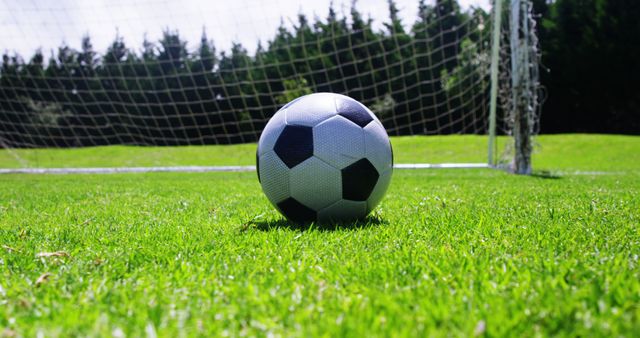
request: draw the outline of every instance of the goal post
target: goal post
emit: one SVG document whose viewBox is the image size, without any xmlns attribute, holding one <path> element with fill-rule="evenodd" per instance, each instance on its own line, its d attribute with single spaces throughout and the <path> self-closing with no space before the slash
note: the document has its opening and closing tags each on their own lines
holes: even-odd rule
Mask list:
<svg viewBox="0 0 640 338">
<path fill-rule="evenodd" d="M 374 110 L 391 136 L 472 134 L 488 136 L 488 147 L 471 157 L 453 156 L 430 163 L 404 163 L 406 168 L 497 167 L 524 174 L 531 173 L 532 136 L 536 134 L 539 118 L 537 65 L 539 56 L 530 0 L 494 0 L 491 7 L 464 7 L 456 0 L 415 0 L 415 9 L 400 8 L 391 0 L 373 0 L 365 7 L 356 2 L 337 8 L 329 1 L 321 6 L 301 1 L 294 11 L 277 1 L 265 0 L 245 8 L 196 1 L 180 7 L 174 0 L 147 1 L 139 0 L 110 6 L 101 3 L 49 5 L 8 3 L 16 14 L 15 25 L 3 32 L 5 44 L 0 67 L 0 151 L 24 168 L 39 167 L 39 163 L 22 157 L 22 148 L 73 148 L 109 145 L 162 146 L 234 144 L 256 142 L 267 121 L 286 101 L 311 92 L 334 92 L 351 96 Z M 123 14 L 131 8 L 140 15 L 134 19 Z M 159 163 L 157 168 L 174 167 L 172 163 Z M 236 15 L 244 20 L 225 20 Z M 27 22 L 30 29 L 20 29 Z"/>
<path fill-rule="evenodd" d="M 505 132 L 511 139 L 504 148 L 502 155 L 498 158 L 497 165 L 517 174 L 523 174 L 527 175 L 532 173 L 532 156 L 534 145 L 534 137 L 539 131 L 541 102 L 540 93 L 541 88 L 538 71 L 540 62 L 539 44 L 536 32 L 536 23 L 533 11 L 533 4 L 531 0 L 494 0 L 509 6 L 502 13 L 507 19 L 507 25 L 500 25 L 500 28 L 506 28 L 500 39 L 505 46 L 500 49 L 501 53 L 498 64 L 500 76 L 497 88 L 500 102 L 499 106 L 503 112 L 503 122 L 506 126 Z"/>
<path fill-rule="evenodd" d="M 510 23 L 511 69 L 513 130 L 514 144 L 514 162 L 513 171 L 518 174 L 532 174 L 531 156 L 533 149 L 533 136 L 536 132 L 538 116 L 538 89 L 539 85 L 537 60 L 539 56 L 536 36 L 531 32 L 535 27 L 535 21 L 531 18 L 532 2 L 525 0 L 511 0 Z"/>
<path fill-rule="evenodd" d="M 499 84 L 498 80 L 498 76 L 500 60 L 500 46 L 501 34 L 502 12 L 502 0 L 494 0 L 492 11 L 492 46 L 491 53 L 490 76 L 490 108 L 488 128 L 488 134 L 489 138 L 488 143 L 488 165 L 495 166 L 497 163 L 495 156 L 496 148 L 496 120 L 498 89 Z"/>
</svg>

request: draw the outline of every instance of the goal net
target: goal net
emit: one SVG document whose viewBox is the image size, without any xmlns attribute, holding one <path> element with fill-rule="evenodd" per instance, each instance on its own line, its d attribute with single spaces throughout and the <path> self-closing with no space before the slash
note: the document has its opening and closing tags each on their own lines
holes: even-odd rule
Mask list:
<svg viewBox="0 0 640 338">
<path fill-rule="evenodd" d="M 21 156 L 20 148 L 61 148 L 109 145 L 161 146 L 230 144 L 256 142 L 268 119 L 290 99 L 312 92 L 335 92 L 351 96 L 374 110 L 391 136 L 465 134 L 490 135 L 489 165 L 512 161 L 503 157 L 524 149 L 530 152 L 531 143 L 517 145 L 510 138 L 497 145 L 496 135 L 514 136 L 514 130 L 526 129 L 530 135 L 536 132 L 535 122 L 520 123 L 526 118 L 537 119 L 537 88 L 537 65 L 535 27 L 513 27 L 512 20 L 532 23 L 528 0 L 505 2 L 498 13 L 481 0 L 477 6 L 463 7 L 455 0 L 407 1 L 379 1 L 362 3 L 271 1 L 212 4 L 202 1 L 138 0 L 131 2 L 96 2 L 64 1 L 53 3 L 9 1 L 3 4 L 6 27 L 1 34 L 4 47 L 0 72 L 0 147 L 24 166 L 35 166 Z M 504 18 L 497 28 L 496 17 Z"/>
</svg>

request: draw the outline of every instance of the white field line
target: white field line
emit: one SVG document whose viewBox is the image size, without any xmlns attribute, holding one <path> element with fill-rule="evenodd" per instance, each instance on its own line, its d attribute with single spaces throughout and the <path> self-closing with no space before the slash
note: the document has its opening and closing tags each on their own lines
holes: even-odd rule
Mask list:
<svg viewBox="0 0 640 338">
<path fill-rule="evenodd" d="M 163 167 L 124 167 L 102 168 L 28 168 L 0 169 L 0 174 L 100 174 L 123 173 L 137 173 L 160 172 L 185 172 L 189 173 L 206 172 L 232 172 L 253 171 L 257 170 L 255 166 L 165 166 Z M 480 168 L 490 168 L 489 165 L 482 163 L 451 163 L 429 164 L 420 163 L 416 164 L 395 164 L 393 169 L 457 169 Z"/>
<path fill-rule="evenodd" d="M 560 176 L 569 175 L 584 175 L 589 176 L 610 175 L 623 175 L 634 172 L 632 171 L 552 171 L 551 174 L 560 175 Z"/>
<path fill-rule="evenodd" d="M 481 168 L 491 168 L 491 166 L 485 163 L 441 163 L 437 164 L 421 163 L 415 164 L 395 164 L 393 169 L 458 169 Z"/>
</svg>

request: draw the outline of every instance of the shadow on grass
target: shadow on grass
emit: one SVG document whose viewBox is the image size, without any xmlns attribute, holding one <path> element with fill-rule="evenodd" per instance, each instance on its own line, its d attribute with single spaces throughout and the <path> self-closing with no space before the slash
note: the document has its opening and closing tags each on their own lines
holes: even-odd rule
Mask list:
<svg viewBox="0 0 640 338">
<path fill-rule="evenodd" d="M 348 230 L 352 230 L 354 231 L 378 226 L 387 224 L 387 221 L 376 215 L 369 215 L 363 219 L 352 222 L 324 223 L 296 223 L 282 218 L 274 220 L 264 221 L 258 221 L 252 222 L 252 228 L 262 231 L 271 231 L 277 229 L 286 229 L 302 231 L 313 230 L 325 231 Z"/>
<path fill-rule="evenodd" d="M 546 179 L 560 179 L 563 177 L 561 176 L 553 173 L 549 171 L 543 170 L 541 171 L 534 171 L 530 176 L 535 178 Z"/>
</svg>

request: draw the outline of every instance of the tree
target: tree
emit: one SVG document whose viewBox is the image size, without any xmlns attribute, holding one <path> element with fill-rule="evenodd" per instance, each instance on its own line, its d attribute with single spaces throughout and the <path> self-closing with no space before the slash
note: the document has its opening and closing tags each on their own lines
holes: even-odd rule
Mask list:
<svg viewBox="0 0 640 338">
<path fill-rule="evenodd" d="M 80 75 L 84 77 L 91 77 L 96 69 L 98 58 L 97 53 L 93 50 L 93 45 L 89 36 L 85 35 L 82 39 L 81 44 L 81 51 L 77 54 L 78 70 L 80 71 Z"/>
<path fill-rule="evenodd" d="M 165 74 L 170 74 L 183 68 L 188 55 L 187 46 L 187 42 L 181 39 L 178 31 L 172 31 L 168 29 L 164 29 L 160 43 L 158 59 Z"/>
<path fill-rule="evenodd" d="M 542 121 L 542 130 L 548 132 L 565 132 L 569 131 L 588 132 L 613 132 L 636 133 L 640 132 L 640 120 L 638 116 L 640 109 L 640 85 L 636 79 L 640 76 L 640 68 L 637 61 L 640 56 L 640 22 L 637 18 L 640 14 L 640 2 L 629 0 L 596 0 L 592 1 L 572 0 L 558 0 L 551 4 L 541 21 L 543 63 L 549 70 L 542 73 L 542 81 L 548 92 L 548 99 L 543 108 Z"/>
</svg>

